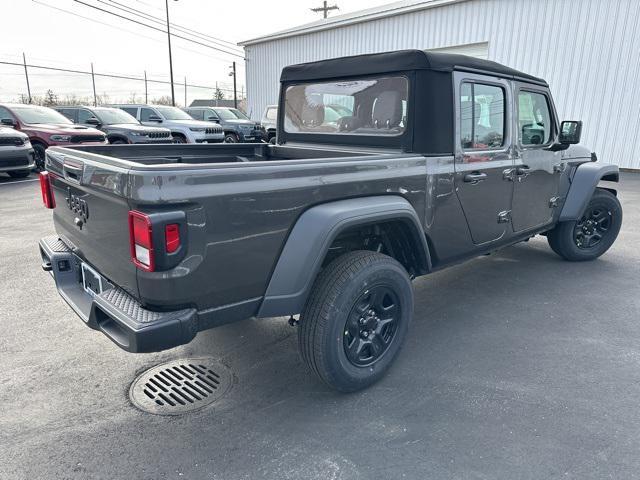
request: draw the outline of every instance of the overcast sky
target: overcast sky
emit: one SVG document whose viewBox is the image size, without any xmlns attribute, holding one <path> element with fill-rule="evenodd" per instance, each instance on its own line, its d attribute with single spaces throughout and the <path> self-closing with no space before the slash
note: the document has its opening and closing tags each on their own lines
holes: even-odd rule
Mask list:
<svg viewBox="0 0 640 480">
<path fill-rule="evenodd" d="M 28 63 L 72 69 L 89 70 L 92 61 L 96 72 L 123 74 L 142 77 L 145 69 L 149 78 L 168 80 L 169 75 L 166 34 L 96 10 L 72 0 L 0 0 L 0 60 L 22 62 L 22 51 L 26 54 Z M 310 11 L 311 7 L 322 5 L 322 0 L 171 0 L 169 4 L 171 23 L 233 43 L 318 20 L 322 15 Z M 217 83 L 231 97 L 232 80 L 228 75 L 230 63 L 236 59 L 238 71 L 238 91 L 245 84 L 243 59 L 173 37 L 174 80 L 176 84 L 176 100 L 184 104 L 184 78 L 193 85 L 213 86 Z M 32 95 L 43 95 L 49 87 L 61 98 L 73 94 L 82 97 L 92 95 L 91 76 L 29 69 Z M 125 101 L 134 94 L 143 100 L 145 83 L 138 81 L 116 80 L 96 77 L 97 94 L 107 93 L 111 101 Z M 21 93 L 27 93 L 23 67 L 0 65 L 0 101 L 16 100 Z M 161 18 L 165 15 L 165 0 L 114 0 L 121 4 Z M 335 0 L 341 10 L 332 12 L 333 16 L 388 3 L 384 0 Z M 80 0 L 90 5 L 114 11 L 120 6 L 112 0 Z M 149 84 L 149 97 L 171 94 L 168 85 Z M 189 87 L 187 91 L 189 102 L 195 98 L 210 98 L 213 92 Z M 238 47 L 219 42 L 223 49 L 241 52 Z M 195 39 L 211 45 L 210 38 L 201 37 Z M 135 15 L 119 12 L 131 18 Z M 176 34 L 187 35 L 176 30 Z"/>
</svg>

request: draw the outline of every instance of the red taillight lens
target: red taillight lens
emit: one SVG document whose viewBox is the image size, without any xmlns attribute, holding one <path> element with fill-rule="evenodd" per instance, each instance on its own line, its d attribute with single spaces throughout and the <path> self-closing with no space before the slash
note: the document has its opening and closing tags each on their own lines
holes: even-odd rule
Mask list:
<svg viewBox="0 0 640 480">
<path fill-rule="evenodd" d="M 44 171 L 39 173 L 39 179 L 42 197 L 45 208 L 51 209 L 55 209 L 55 199 L 54 197 L 49 174 L 47 171 Z"/>
<path fill-rule="evenodd" d="M 152 234 L 152 226 L 150 218 L 143 213 L 136 211 L 129 211 L 130 246 L 131 258 L 134 264 L 145 271 L 154 271 L 155 265 L 155 259 Z"/>
<path fill-rule="evenodd" d="M 167 253 L 173 253 L 179 249 L 180 245 L 180 239 L 179 224 L 170 224 L 165 226 L 165 245 Z"/>
</svg>

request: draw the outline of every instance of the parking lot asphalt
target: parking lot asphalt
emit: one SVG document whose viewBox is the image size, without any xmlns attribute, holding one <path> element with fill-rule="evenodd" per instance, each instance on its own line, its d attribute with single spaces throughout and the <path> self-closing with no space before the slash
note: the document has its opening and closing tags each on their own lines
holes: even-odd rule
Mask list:
<svg viewBox="0 0 640 480">
<path fill-rule="evenodd" d="M 416 311 L 405 348 L 384 380 L 364 392 L 348 395 L 333 393 L 308 373 L 297 354 L 296 330 L 283 319 L 248 320 L 201 333 L 190 345 L 157 354 L 129 354 L 119 349 L 103 335 L 86 328 L 58 295 L 51 278 L 40 269 L 37 239 L 54 232 L 50 212 L 42 207 L 37 182 L 0 179 L 0 332 L 0 479 L 167 479 L 552 479 L 640 479 L 640 175 L 624 174 L 619 188 L 625 216 L 619 240 L 605 256 L 591 263 L 566 263 L 553 254 L 542 237 L 415 281 Z M 175 358 L 205 355 L 219 359 L 232 370 L 236 381 L 227 396 L 207 409 L 177 417 L 156 416 L 139 411 L 128 400 L 128 388 L 138 373 L 158 363 Z"/>
</svg>

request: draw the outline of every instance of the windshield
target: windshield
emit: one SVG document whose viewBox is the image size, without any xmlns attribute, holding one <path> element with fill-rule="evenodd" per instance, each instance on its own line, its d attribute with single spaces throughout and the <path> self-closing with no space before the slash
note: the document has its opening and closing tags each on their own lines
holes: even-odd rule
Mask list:
<svg viewBox="0 0 640 480">
<path fill-rule="evenodd" d="M 12 108 L 13 113 L 17 116 L 20 122 L 30 124 L 43 124 L 47 123 L 58 124 L 72 124 L 72 122 L 66 117 L 60 113 L 52 109 L 46 107 L 32 106 L 18 106 Z"/>
<path fill-rule="evenodd" d="M 249 117 L 239 110 L 234 108 L 233 109 L 229 109 L 236 117 L 236 118 L 244 120 L 249 120 Z"/>
<path fill-rule="evenodd" d="M 231 110 L 232 109 L 214 109 L 214 110 L 219 117 L 225 120 L 236 120 L 241 117 L 236 116 Z"/>
<path fill-rule="evenodd" d="M 180 109 L 176 107 L 166 106 L 153 106 L 157 111 L 161 113 L 166 120 L 193 120 L 193 118 L 185 112 Z"/>
<path fill-rule="evenodd" d="M 106 125 L 119 124 L 140 124 L 134 117 L 122 110 L 115 108 L 96 108 L 94 112 L 102 124 Z"/>
<path fill-rule="evenodd" d="M 406 110 L 408 94 L 408 81 L 404 76 L 346 80 L 334 82 L 307 83 L 290 86 L 285 90 L 285 130 L 290 133 L 308 133 L 362 135 L 401 135 L 406 129 Z"/>
</svg>

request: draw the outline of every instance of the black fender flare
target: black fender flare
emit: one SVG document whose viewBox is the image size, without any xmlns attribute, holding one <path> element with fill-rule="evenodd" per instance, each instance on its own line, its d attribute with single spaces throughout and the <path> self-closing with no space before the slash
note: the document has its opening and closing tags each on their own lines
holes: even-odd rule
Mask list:
<svg viewBox="0 0 640 480">
<path fill-rule="evenodd" d="M 318 205 L 307 210 L 299 217 L 289 235 L 270 279 L 262 304 L 256 316 L 262 318 L 297 314 L 301 312 L 330 245 L 339 233 L 350 227 L 392 220 L 400 220 L 406 222 L 423 250 L 424 270 L 431 270 L 430 256 L 425 234 L 415 210 L 407 200 L 397 195 L 388 195 L 356 198 L 331 202 Z"/>
<path fill-rule="evenodd" d="M 588 203 L 592 197 L 599 182 L 603 180 L 619 182 L 619 170 L 617 165 L 594 163 L 596 162 L 588 162 L 579 165 L 576 170 L 571 182 L 564 204 L 559 217 L 559 222 L 578 220 L 584 212 Z"/>
</svg>

